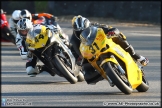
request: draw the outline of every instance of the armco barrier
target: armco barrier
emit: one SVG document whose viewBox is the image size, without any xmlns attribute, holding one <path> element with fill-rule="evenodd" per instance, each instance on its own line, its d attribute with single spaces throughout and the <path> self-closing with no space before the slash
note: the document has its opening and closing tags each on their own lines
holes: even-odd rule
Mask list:
<svg viewBox="0 0 162 108">
<path fill-rule="evenodd" d="M 142 21 L 154 23 L 161 23 L 161 2 L 159 1 L 48 1 L 48 5 L 47 7 L 49 12 L 57 16 L 70 15 L 82 15 L 86 17 L 98 17 L 111 18 L 128 21 Z M 23 5 L 24 3 L 24 0 L 23 2 L 19 1 L 17 7 L 16 5 L 15 7 L 16 3 L 15 1 L 13 6 L 8 2 L 2 1 L 2 8 L 10 14 L 11 14 L 13 10 L 18 9 L 26 8 L 32 12 L 35 12 L 35 10 L 31 9 L 31 1 L 25 3 L 27 5 Z"/>
</svg>

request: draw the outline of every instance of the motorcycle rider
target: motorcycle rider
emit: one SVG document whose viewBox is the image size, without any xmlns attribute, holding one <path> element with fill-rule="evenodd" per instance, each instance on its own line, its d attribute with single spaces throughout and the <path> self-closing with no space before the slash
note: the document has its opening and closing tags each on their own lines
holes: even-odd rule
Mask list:
<svg viewBox="0 0 162 108">
<path fill-rule="evenodd" d="M 28 20 L 33 21 L 38 20 L 38 19 L 43 17 L 43 19 L 45 15 L 46 20 L 45 24 L 44 22 L 43 25 L 48 25 L 50 24 L 55 26 L 59 32 L 60 36 L 66 45 L 69 46 L 68 37 L 63 31 L 59 25 L 55 20 L 53 15 L 45 13 L 43 14 L 31 14 L 27 9 L 23 9 L 23 11 L 22 9 L 19 15 L 20 19 L 25 18 L 30 19 Z M 30 60 L 29 64 L 28 62 L 26 66 L 26 67 L 30 66 L 35 67 L 35 66 L 43 71 L 43 70 L 47 70 L 45 66 L 43 65 L 37 65 L 37 67 L 36 64 L 37 62 L 35 61 L 38 61 L 34 55 L 33 56 L 33 60 Z M 24 38 L 21 38 L 18 34 L 17 36 L 19 37 L 16 37 L 16 44 L 18 44 L 21 42 L 17 43 L 17 39 L 21 39 L 19 40 L 22 41 L 24 43 L 22 40 Z M 28 69 L 27 71 L 26 69 L 27 73 L 29 73 Z M 32 76 L 36 76 L 34 75 L 29 75 Z M 23 50 L 19 50 L 22 51 L 23 53 Z M 22 46 L 21 43 L 20 46 Z M 30 53 L 31 55 L 33 54 L 31 53 Z M 39 73 L 34 73 L 37 74 Z"/>
<path fill-rule="evenodd" d="M 63 40 L 66 45 L 69 46 L 69 41 L 68 43 L 69 40 L 68 35 L 65 34 L 59 25 L 56 21 L 56 16 L 55 18 L 52 14 L 46 13 L 40 13 L 32 14 L 26 9 L 22 9 L 24 10 L 21 10 L 20 14 L 20 18 L 27 18 L 33 22 L 35 24 L 34 22 L 37 20 L 42 20 L 44 21 L 39 24 L 46 25 L 54 25 L 59 30 L 59 34 L 60 36 Z"/>
<path fill-rule="evenodd" d="M 17 25 L 16 25 L 19 20 L 20 20 L 20 15 L 19 17 L 21 10 L 14 10 L 11 16 L 11 18 L 9 18 L 9 27 L 12 34 L 16 39 L 17 29 Z"/>
<path fill-rule="evenodd" d="M 48 25 L 53 25 L 57 27 L 60 31 L 61 34 L 59 35 L 63 37 L 61 38 L 66 38 L 68 41 L 68 37 L 63 31 L 59 25 L 56 21 L 56 16 L 55 18 L 52 14 L 46 13 L 40 13 L 32 14 L 26 9 L 22 9 L 24 10 L 21 10 L 20 14 L 20 18 L 26 18 L 30 19 L 33 23 L 37 20 L 43 20 L 41 19 L 45 20 L 41 23 L 39 24 Z"/>
<path fill-rule="evenodd" d="M 45 13 L 35 13 L 37 14 L 32 14 L 32 22 L 33 22 L 38 19 L 44 17 L 45 19 L 46 24 L 48 25 L 52 24 L 56 26 L 57 24 L 56 19 L 57 18 L 52 15 L 53 14 Z"/>
<path fill-rule="evenodd" d="M 9 24 L 11 33 L 15 36 L 16 39 L 17 29 L 16 24 L 19 20 L 23 18 L 27 18 L 33 22 L 40 19 L 41 18 L 45 18 L 45 22 L 42 24 L 47 25 L 51 25 L 51 24 L 55 26 L 59 29 L 60 29 L 60 34 L 61 32 L 60 37 L 61 35 L 63 39 L 64 37 L 67 41 L 68 39 L 68 37 L 63 31 L 59 25 L 56 21 L 56 17 L 55 17 L 51 14 L 47 13 L 43 13 L 31 14 L 27 9 L 23 9 L 21 10 L 17 10 L 13 11 L 11 18 L 9 20 Z"/>
<path fill-rule="evenodd" d="M 74 16 L 72 20 L 72 24 L 73 32 L 70 42 L 72 45 L 72 53 L 74 50 L 75 54 L 75 57 L 79 59 L 80 59 L 81 55 L 80 50 L 79 52 L 80 40 L 80 35 L 82 31 L 86 28 L 90 26 L 95 26 L 99 28 L 102 28 L 107 36 L 108 37 L 115 35 L 118 37 L 113 37 L 113 41 L 121 46 L 125 51 L 129 52 L 129 53 L 132 57 L 134 59 L 140 63 L 141 65 L 146 66 L 149 62 L 150 61 L 146 58 L 140 55 L 135 52 L 133 46 L 127 42 L 126 37 L 123 33 L 119 32 L 120 31 L 116 28 L 114 28 L 110 26 L 103 24 L 95 23 L 91 23 L 87 18 L 83 17 L 81 15 L 75 16 Z M 84 66 L 84 63 L 83 65 L 83 69 L 85 72 L 85 80 L 88 80 L 87 83 L 90 83 L 90 79 L 92 81 L 91 79 L 93 79 L 93 78 L 89 78 L 90 75 L 91 77 L 90 73 L 93 74 L 95 74 L 91 71 L 94 71 L 93 67 L 89 65 L 90 66 Z"/>
<path fill-rule="evenodd" d="M 31 14 L 28 10 L 24 9 L 22 10 L 14 10 L 10 19 L 9 20 L 9 24 L 11 33 L 13 34 L 16 39 L 17 31 L 17 23 L 21 18 L 25 17 L 31 20 L 32 20 L 32 18 Z M 20 15 L 22 14 L 26 14 L 24 16 Z"/>
<path fill-rule="evenodd" d="M 65 34 L 59 25 L 56 21 L 57 18 L 52 15 L 53 14 L 45 13 L 35 13 L 37 14 L 32 14 L 32 22 L 33 22 L 40 19 L 44 20 L 44 23 L 42 24 L 47 25 L 51 25 L 51 24 L 55 26 L 59 29 L 61 34 L 59 35 L 62 36 L 62 38 L 66 38 L 64 39 L 69 40 L 68 35 Z"/>
<path fill-rule="evenodd" d="M 36 65 L 38 61 L 37 57 L 33 55 L 31 51 L 27 49 L 27 47 L 26 38 L 27 34 L 31 34 L 31 32 L 35 31 L 33 30 L 38 30 L 38 31 L 42 30 L 42 27 L 45 27 L 46 29 L 47 30 L 43 33 L 45 33 L 49 30 L 55 30 L 57 29 L 59 33 L 59 31 L 56 26 L 50 25 L 39 25 L 41 24 L 33 25 L 31 21 L 32 20 L 30 20 L 26 18 L 23 18 L 18 21 L 17 26 L 18 32 L 16 38 L 16 44 L 18 49 L 19 49 L 21 57 L 23 60 L 27 60 L 26 65 L 26 70 L 27 74 L 31 77 L 35 77 L 38 74 L 44 71 L 48 72 L 52 76 L 56 75 L 54 74 L 47 68 L 46 67 L 45 65 Z"/>
</svg>

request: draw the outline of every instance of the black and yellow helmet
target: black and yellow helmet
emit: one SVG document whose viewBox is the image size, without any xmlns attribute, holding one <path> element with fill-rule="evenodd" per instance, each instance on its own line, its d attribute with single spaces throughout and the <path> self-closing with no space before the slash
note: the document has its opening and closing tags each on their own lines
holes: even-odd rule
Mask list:
<svg viewBox="0 0 162 108">
<path fill-rule="evenodd" d="M 72 20 L 72 26 L 75 31 L 81 31 L 90 26 L 90 22 L 87 18 L 83 17 L 80 15 L 76 16 L 74 16 Z"/>
</svg>

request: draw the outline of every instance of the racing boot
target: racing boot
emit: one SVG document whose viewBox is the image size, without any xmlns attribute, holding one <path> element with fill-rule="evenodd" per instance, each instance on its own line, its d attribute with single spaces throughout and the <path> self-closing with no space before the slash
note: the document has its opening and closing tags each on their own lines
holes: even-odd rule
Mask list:
<svg viewBox="0 0 162 108">
<path fill-rule="evenodd" d="M 26 69 L 27 74 L 31 77 L 37 77 L 35 76 L 41 72 L 36 68 L 38 67 L 33 68 L 32 66 L 28 66 Z"/>
<path fill-rule="evenodd" d="M 140 58 L 136 60 L 142 65 L 145 66 L 149 63 L 149 60 L 146 58 L 140 55 Z"/>
<path fill-rule="evenodd" d="M 39 72 L 39 73 L 46 72 L 50 74 L 51 76 L 55 76 L 55 73 L 54 72 L 50 72 L 52 71 L 50 70 L 44 65 L 38 65 L 36 66 Z"/>
<path fill-rule="evenodd" d="M 117 37 L 113 38 L 113 41 L 118 44 L 126 51 L 130 54 L 133 59 L 141 64 L 141 65 L 146 66 L 149 62 L 150 61 L 146 58 L 136 53 L 135 52 L 135 51 L 132 45 L 128 43 L 124 34 L 120 33 L 119 37 Z"/>
<path fill-rule="evenodd" d="M 134 59 L 138 62 L 143 66 L 146 66 L 149 62 L 150 61 L 146 58 L 136 53 L 135 52 L 132 46 L 130 44 L 126 49 L 127 53 L 128 51 L 129 53 L 132 57 Z"/>
</svg>

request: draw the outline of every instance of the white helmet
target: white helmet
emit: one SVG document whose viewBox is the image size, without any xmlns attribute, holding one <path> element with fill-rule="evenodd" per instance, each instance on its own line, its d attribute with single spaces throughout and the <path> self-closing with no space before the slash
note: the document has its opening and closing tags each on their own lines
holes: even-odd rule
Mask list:
<svg viewBox="0 0 162 108">
<path fill-rule="evenodd" d="M 27 19 L 32 20 L 32 16 L 30 12 L 28 10 L 24 9 L 22 11 L 21 9 L 20 18 L 29 18 Z"/>
<path fill-rule="evenodd" d="M 26 36 L 28 34 L 25 34 L 25 35 L 20 32 L 23 30 L 27 30 L 28 31 L 33 28 L 33 26 L 31 20 L 30 20 L 26 18 L 23 18 L 19 20 L 17 24 L 17 28 L 20 35 L 22 36 Z"/>
<path fill-rule="evenodd" d="M 12 14 L 12 18 L 15 23 L 17 23 L 20 18 L 20 12 L 22 11 L 19 10 L 15 10 Z"/>
</svg>

